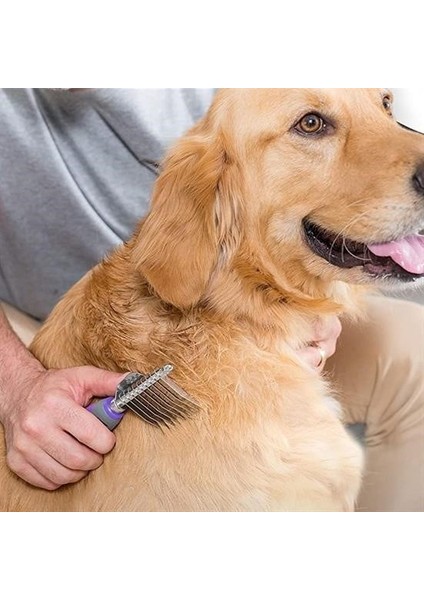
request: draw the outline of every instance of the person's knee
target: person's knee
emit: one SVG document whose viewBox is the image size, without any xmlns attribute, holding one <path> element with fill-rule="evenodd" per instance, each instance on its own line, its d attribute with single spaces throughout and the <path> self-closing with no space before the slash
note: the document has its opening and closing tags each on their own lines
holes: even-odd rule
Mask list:
<svg viewBox="0 0 424 600">
<path fill-rule="evenodd" d="M 328 362 L 329 374 L 339 392 L 345 411 L 346 421 L 350 423 L 366 423 L 369 431 L 385 431 L 387 426 L 392 423 L 391 415 L 399 412 L 402 406 L 406 408 L 418 398 L 424 398 L 424 380 L 423 376 L 424 368 L 424 307 L 417 304 L 384 297 L 373 296 L 369 299 L 365 318 L 355 323 L 349 322 L 343 324 L 343 329 L 335 356 Z"/>
<path fill-rule="evenodd" d="M 372 320 L 370 335 L 372 339 L 372 347 L 375 354 L 375 383 L 367 417 L 367 431 L 369 443 L 375 442 L 392 435 L 398 435 L 422 422 L 424 415 L 424 349 L 423 345 L 424 335 L 424 307 L 410 302 L 388 299 L 382 299 L 379 303 L 374 301 L 369 313 Z"/>
</svg>

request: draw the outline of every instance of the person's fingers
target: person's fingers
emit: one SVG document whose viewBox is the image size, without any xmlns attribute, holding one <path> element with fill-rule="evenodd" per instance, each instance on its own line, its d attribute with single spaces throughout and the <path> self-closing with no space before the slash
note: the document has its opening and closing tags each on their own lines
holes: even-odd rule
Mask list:
<svg viewBox="0 0 424 600">
<path fill-rule="evenodd" d="M 324 349 L 324 344 L 321 343 L 314 346 L 313 345 L 313 349 L 317 352 L 316 353 L 314 357 L 314 364 L 316 369 L 321 370 L 322 370 L 329 355 L 330 355 L 329 352 Z"/>
<path fill-rule="evenodd" d="M 68 369 L 46 371 L 34 377 L 32 384 L 28 389 L 22 388 L 12 405 L 4 424 L 6 441 L 8 463 L 12 471 L 30 484 L 47 489 L 55 489 L 61 485 L 78 481 L 90 471 L 99 467 L 103 461 L 103 455 L 109 452 L 114 447 L 116 440 L 115 435 L 92 414 L 84 408 L 96 397 L 113 396 L 120 381 L 125 377 L 125 373 L 114 373 L 91 367 L 77 367 Z"/>
<path fill-rule="evenodd" d="M 29 464 L 44 477 L 58 486 L 76 482 L 83 478 L 87 473 L 86 471 L 69 469 L 58 462 L 46 452 L 38 448 L 34 448 L 30 457 Z"/>
<path fill-rule="evenodd" d="M 42 409 L 32 414 L 22 421 L 19 434 L 15 436 L 12 446 L 30 462 L 30 456 L 35 446 L 46 452 L 53 458 L 65 467 L 75 470 L 89 470 L 97 468 L 102 462 L 102 455 L 108 452 L 114 447 L 116 439 L 113 433 L 89 412 L 71 399 L 67 398 L 62 400 L 49 394 Z"/>
<path fill-rule="evenodd" d="M 77 440 L 95 452 L 104 455 L 111 451 L 116 442 L 116 438 L 114 434 L 89 411 L 75 403 L 70 403 L 58 423 L 62 428 Z"/>
<path fill-rule="evenodd" d="M 52 458 L 65 467 L 73 471 L 88 471 L 96 469 L 103 463 L 103 456 L 99 453 L 80 443 L 71 435 L 64 431 L 57 430 L 54 436 L 44 442 L 44 449 Z"/>
<path fill-rule="evenodd" d="M 314 329 L 314 340 L 311 341 L 308 347 L 301 350 L 303 358 L 311 367 L 321 369 L 324 365 L 326 360 L 335 353 L 338 338 L 341 332 L 341 322 L 336 316 L 324 319 L 318 319 L 315 324 Z"/>
<path fill-rule="evenodd" d="M 60 485 L 54 483 L 46 478 L 27 462 L 19 459 L 14 460 L 13 455 L 8 455 L 7 462 L 8 466 L 15 474 L 28 483 L 34 486 L 51 491 L 58 489 Z"/>
<path fill-rule="evenodd" d="M 85 461 L 90 462 L 96 469 L 99 465 L 99 457 L 94 453 L 106 454 L 114 447 L 116 440 L 115 435 L 93 415 L 70 398 L 56 397 L 54 392 L 50 392 L 45 396 L 43 404 L 37 412 L 33 411 L 20 422 L 20 433 L 16 435 L 13 444 L 23 455 L 27 455 L 28 446 L 37 446 L 56 458 L 61 462 L 66 450 L 71 450 L 72 454 L 70 466 L 74 468 L 82 468 Z M 76 446 L 81 446 L 80 451 L 77 451 Z M 84 444 L 86 448 L 80 444 Z"/>
<path fill-rule="evenodd" d="M 8 466 L 21 478 L 35 486 L 50 490 L 56 489 L 62 485 L 69 483 L 73 483 L 83 478 L 88 472 L 68 469 L 59 463 L 51 457 L 47 453 L 36 446 L 27 447 L 24 453 L 19 451 L 13 450 L 8 454 L 7 461 Z"/>
<path fill-rule="evenodd" d="M 334 316 L 323 319 L 317 319 L 314 325 L 314 342 L 319 344 L 321 342 L 331 340 L 337 340 L 342 330 L 342 326 L 339 317 Z"/>
<path fill-rule="evenodd" d="M 298 356 L 312 368 L 320 368 L 324 365 L 325 361 L 322 360 L 322 356 L 318 348 L 313 346 L 309 346 L 302 349 L 297 352 Z"/>
<path fill-rule="evenodd" d="M 126 373 L 116 373 L 88 366 L 72 368 L 72 376 L 82 391 L 85 400 L 84 405 L 85 407 L 93 397 L 97 397 L 114 396 L 117 387 L 120 382 L 125 377 Z"/>
<path fill-rule="evenodd" d="M 319 356 L 322 362 L 326 360 L 333 355 L 336 349 L 337 338 L 329 338 L 312 344 L 313 349 L 315 349 Z"/>
</svg>

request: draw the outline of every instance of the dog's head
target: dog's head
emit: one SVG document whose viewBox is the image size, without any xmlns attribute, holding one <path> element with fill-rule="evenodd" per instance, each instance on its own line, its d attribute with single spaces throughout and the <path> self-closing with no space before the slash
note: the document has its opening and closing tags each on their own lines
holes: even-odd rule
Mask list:
<svg viewBox="0 0 424 600">
<path fill-rule="evenodd" d="M 399 125 L 392 116 L 392 98 L 388 91 L 355 89 L 238 89 L 219 91 L 207 115 L 169 153 L 155 188 L 151 211 L 141 226 L 133 252 L 137 266 L 162 299 L 180 308 L 189 308 L 203 299 L 217 282 L 240 289 L 250 286 L 267 294 L 295 290 L 304 295 L 324 294 L 330 282 L 343 281 L 352 284 L 386 283 L 409 284 L 424 276 L 424 237 L 418 233 L 424 229 L 424 137 Z"/>
</svg>

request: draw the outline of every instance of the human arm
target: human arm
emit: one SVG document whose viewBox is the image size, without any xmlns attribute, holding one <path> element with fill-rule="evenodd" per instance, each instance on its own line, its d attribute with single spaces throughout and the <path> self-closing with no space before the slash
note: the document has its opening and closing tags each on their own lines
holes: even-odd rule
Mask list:
<svg viewBox="0 0 424 600">
<path fill-rule="evenodd" d="M 46 370 L 26 348 L 12 330 L 0 307 L 0 420 L 4 425 L 7 453 L 7 462 L 12 471 L 29 483 L 50 490 L 56 489 L 62 485 L 78 481 L 91 470 L 96 468 L 103 462 L 103 455 L 110 451 L 115 443 L 115 436 L 91 414 L 83 408 L 88 404 L 93 396 L 113 395 L 123 375 L 91 367 L 80 367 L 58 370 Z"/>
</svg>

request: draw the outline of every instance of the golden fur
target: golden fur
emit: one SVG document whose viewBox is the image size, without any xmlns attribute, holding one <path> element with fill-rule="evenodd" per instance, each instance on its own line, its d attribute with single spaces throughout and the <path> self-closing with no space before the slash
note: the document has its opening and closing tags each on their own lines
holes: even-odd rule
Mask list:
<svg viewBox="0 0 424 600">
<path fill-rule="evenodd" d="M 1 508 L 5 510 L 94 511 L 187 511 L 352 510 L 360 487 L 362 454 L 329 404 L 330 386 L 319 374 L 301 363 L 294 351 L 312 340 L 314 318 L 337 314 L 357 315 L 360 288 L 370 282 L 359 268 L 342 270 L 317 257 L 302 240 L 300 223 L 307 214 L 317 216 L 324 227 L 337 232 L 349 227 L 349 237 L 385 239 L 400 234 L 416 216 L 416 198 L 406 183 L 424 148 L 419 136 L 401 129 L 383 109 L 380 90 L 221 90 L 208 113 L 169 153 L 154 191 L 151 211 L 130 239 L 84 277 L 60 300 L 30 348 L 46 367 L 59 368 L 88 364 L 120 371 L 149 371 L 168 361 L 175 365 L 174 379 L 200 402 L 202 408 L 198 417 L 181 422 L 165 434 L 128 413 L 116 431 L 118 442 L 101 467 L 79 483 L 50 492 L 33 488 L 14 476 L 3 463 L 0 469 Z M 338 130 L 320 141 L 293 134 L 292 125 L 306 113 L 316 110 L 331 114 Z"/>
</svg>

